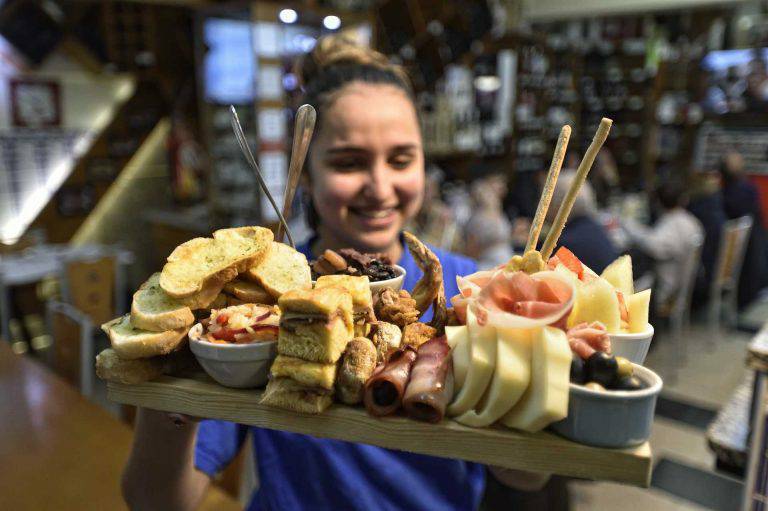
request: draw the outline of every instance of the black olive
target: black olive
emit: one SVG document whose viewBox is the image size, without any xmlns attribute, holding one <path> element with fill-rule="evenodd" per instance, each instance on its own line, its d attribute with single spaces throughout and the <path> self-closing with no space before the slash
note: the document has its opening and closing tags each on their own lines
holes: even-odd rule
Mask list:
<svg viewBox="0 0 768 511">
<path fill-rule="evenodd" d="M 585 376 L 584 361 L 578 354 L 574 353 L 572 355 L 572 362 L 570 368 L 570 381 L 574 383 L 581 384 L 585 383 L 586 379 Z"/>
<path fill-rule="evenodd" d="M 596 351 L 587 360 L 585 364 L 586 376 L 588 381 L 594 381 L 602 385 L 607 388 L 611 388 L 617 379 L 618 367 L 616 358 L 604 352 Z"/>
<path fill-rule="evenodd" d="M 640 390 L 644 388 L 644 386 L 641 380 L 635 376 L 621 377 L 616 383 L 615 388 L 617 390 L 630 390 L 628 391 Z"/>
</svg>

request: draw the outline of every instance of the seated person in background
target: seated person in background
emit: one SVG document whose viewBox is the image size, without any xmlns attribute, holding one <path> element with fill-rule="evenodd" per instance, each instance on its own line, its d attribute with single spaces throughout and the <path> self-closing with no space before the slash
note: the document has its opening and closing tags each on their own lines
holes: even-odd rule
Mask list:
<svg viewBox="0 0 768 511">
<path fill-rule="evenodd" d="M 593 190 L 589 182 L 585 182 L 579 191 L 568 219 L 558 242 L 558 246 L 564 246 L 572 252 L 585 264 L 599 274 L 609 264 L 617 258 L 619 254 L 613 243 L 608 236 L 605 229 L 596 219 L 597 208 Z M 550 223 L 554 220 L 556 213 L 575 177 L 575 172 L 562 171 L 557 182 L 550 207 L 547 213 L 547 219 Z"/>
<path fill-rule="evenodd" d="M 472 184 L 471 192 L 472 204 L 472 213 L 467 223 L 464 227 L 465 251 L 468 256 L 477 260 L 479 269 L 490 269 L 507 262 L 513 256 L 512 243 L 512 226 L 505 214 L 502 205 L 502 200 L 506 192 L 506 183 L 503 177 L 499 175 L 494 175 L 479 179 Z"/>
<path fill-rule="evenodd" d="M 753 224 L 747 245 L 738 286 L 738 306 L 742 308 L 754 300 L 762 288 L 768 285 L 768 269 L 766 263 L 768 258 L 758 190 L 745 174 L 745 162 L 741 154 L 735 151 L 730 151 L 723 157 L 719 169 L 721 179 L 723 202 L 726 216 L 730 219 L 734 219 L 744 216 L 751 216 Z"/>
<path fill-rule="evenodd" d="M 683 283 L 683 278 L 687 274 L 686 267 L 688 257 L 693 247 L 703 239 L 704 232 L 700 222 L 689 212 L 685 209 L 687 198 L 680 183 L 668 182 L 660 186 L 656 192 L 658 203 L 663 210 L 653 228 L 625 219 L 622 225 L 633 244 L 654 259 L 657 280 L 654 288 L 655 304 L 659 312 L 663 315 L 675 301 L 677 291 Z"/>
<path fill-rule="evenodd" d="M 723 200 L 716 176 L 711 173 L 695 172 L 692 177 L 690 201 L 687 208 L 700 222 L 704 231 L 704 241 L 701 254 L 701 261 L 704 271 L 699 273 L 694 289 L 694 294 L 693 298 L 694 304 L 704 304 L 708 299 L 715 266 L 720 244 L 721 232 L 727 218 L 724 211 Z"/>
</svg>

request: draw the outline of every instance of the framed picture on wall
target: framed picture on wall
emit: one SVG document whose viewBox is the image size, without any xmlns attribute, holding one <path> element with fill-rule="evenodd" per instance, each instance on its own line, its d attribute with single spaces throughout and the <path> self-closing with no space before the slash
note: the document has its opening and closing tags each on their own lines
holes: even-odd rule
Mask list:
<svg viewBox="0 0 768 511">
<path fill-rule="evenodd" d="M 27 79 L 11 79 L 9 83 L 11 110 L 13 126 L 29 128 L 54 127 L 60 127 L 62 123 L 61 91 L 59 83 L 51 80 Z"/>
</svg>

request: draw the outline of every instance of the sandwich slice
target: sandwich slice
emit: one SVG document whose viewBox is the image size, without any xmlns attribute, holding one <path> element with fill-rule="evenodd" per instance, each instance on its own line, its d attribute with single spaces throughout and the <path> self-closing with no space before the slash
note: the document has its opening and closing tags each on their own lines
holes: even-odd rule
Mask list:
<svg viewBox="0 0 768 511">
<path fill-rule="evenodd" d="M 181 347 L 185 342 L 189 327 L 183 327 L 162 332 L 153 332 L 137 328 L 130 323 L 130 313 L 101 325 L 102 330 L 110 337 L 112 348 L 119 358 L 126 360 L 154 357 L 160 355 L 165 355 Z"/>
<path fill-rule="evenodd" d="M 133 296 L 131 311 L 131 324 L 140 329 L 159 332 L 190 326 L 194 323 L 194 316 L 190 308 L 178 300 L 167 295 L 159 285 L 159 273 L 155 273 L 147 280 Z"/>
<path fill-rule="evenodd" d="M 339 286 L 349 291 L 352 297 L 353 315 L 354 332 L 356 336 L 364 336 L 368 334 L 366 324 L 375 321 L 372 304 L 372 297 L 369 278 L 365 276 L 337 275 L 326 275 L 318 278 L 316 282 L 315 289 L 330 286 Z"/>
<path fill-rule="evenodd" d="M 258 227 L 249 227 L 230 230 L 217 231 L 214 238 L 196 238 L 179 245 L 168 257 L 159 279 L 160 286 L 170 296 L 176 298 L 190 298 L 204 290 L 209 292 L 211 302 L 221 290 L 224 284 L 263 259 L 273 239 L 273 234 L 269 229 Z"/>
<path fill-rule="evenodd" d="M 302 413 L 319 414 L 328 408 L 333 403 L 332 391 L 319 388 L 306 386 L 290 378 L 274 378 L 269 381 L 259 404 L 281 408 Z"/>
<path fill-rule="evenodd" d="M 337 286 L 329 286 L 317 289 L 300 289 L 288 291 L 280 297 L 278 303 L 281 313 L 278 343 L 278 353 L 312 362 L 327 363 L 336 363 L 345 348 L 347 342 L 353 338 L 352 299 L 348 290 Z"/>
<path fill-rule="evenodd" d="M 260 285 L 276 299 L 289 290 L 298 289 L 308 289 L 312 288 L 311 271 L 306 256 L 287 245 L 273 241 L 270 246 L 265 258 L 259 263 L 251 266 L 244 275 L 248 279 Z"/>
<path fill-rule="evenodd" d="M 324 363 L 310 362 L 294 357 L 282 355 L 278 355 L 271 366 L 270 373 L 273 378 L 290 378 L 303 385 L 310 387 L 318 387 L 329 391 L 333 389 L 336 376 L 337 364 L 333 363 Z"/>
</svg>

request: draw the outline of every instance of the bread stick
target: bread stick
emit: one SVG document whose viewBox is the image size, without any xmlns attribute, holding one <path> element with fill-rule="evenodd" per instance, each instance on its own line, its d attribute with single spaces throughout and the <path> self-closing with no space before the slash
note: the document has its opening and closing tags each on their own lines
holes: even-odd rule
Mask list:
<svg viewBox="0 0 768 511">
<path fill-rule="evenodd" d="M 558 176 L 562 166 L 569 139 L 571 133 L 571 129 L 569 125 L 562 126 L 544 186 L 530 230 L 524 253 L 536 249 L 539 237 L 554 191 Z"/>
<path fill-rule="evenodd" d="M 551 229 L 541 249 L 541 254 L 544 261 L 548 260 L 561 234 L 569 214 L 575 201 L 577 195 L 589 172 L 600 149 L 606 140 L 612 124 L 612 120 L 607 118 L 602 118 L 596 133 L 593 139 L 577 169 L 576 176 L 572 184 L 559 208 Z"/>
</svg>

